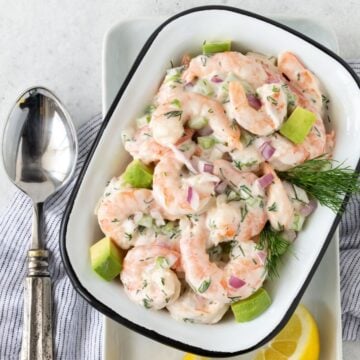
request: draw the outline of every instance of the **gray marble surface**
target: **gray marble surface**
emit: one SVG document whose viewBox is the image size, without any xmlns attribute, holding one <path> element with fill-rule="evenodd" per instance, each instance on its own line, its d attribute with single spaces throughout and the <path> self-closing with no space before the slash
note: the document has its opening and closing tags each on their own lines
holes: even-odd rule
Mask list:
<svg viewBox="0 0 360 360">
<path fill-rule="evenodd" d="M 360 4 L 359 0 L 301 0 L 249 0 L 187 1 L 164 0 L 31 0 L 0 0 L 0 124 L 1 134 L 11 105 L 21 91 L 31 86 L 40 84 L 53 90 L 64 103 L 73 117 L 74 123 L 78 126 L 94 115 L 101 112 L 101 62 L 102 40 L 105 33 L 110 26 L 118 21 L 141 16 L 167 16 L 190 7 L 208 4 L 224 4 L 239 7 L 265 15 L 281 15 L 311 18 L 334 29 L 339 40 L 341 54 L 345 59 L 360 58 L 360 34 L 358 27 Z M 12 190 L 0 161 L 0 207 L 10 199 Z M 344 359 L 351 360 L 360 359 L 360 343 L 344 343 Z"/>
</svg>

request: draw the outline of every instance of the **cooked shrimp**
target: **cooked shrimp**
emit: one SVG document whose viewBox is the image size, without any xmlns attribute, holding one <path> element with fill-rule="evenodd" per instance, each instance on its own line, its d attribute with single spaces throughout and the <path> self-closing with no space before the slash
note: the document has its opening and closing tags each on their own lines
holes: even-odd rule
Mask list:
<svg viewBox="0 0 360 360">
<path fill-rule="evenodd" d="M 257 88 L 265 83 L 268 77 L 262 66 L 252 59 L 238 52 L 233 52 L 229 51 L 215 54 L 211 56 L 200 55 L 192 59 L 191 60 L 187 69 L 182 73 L 182 78 L 185 83 L 190 83 L 197 78 L 201 78 L 222 73 L 227 73 L 231 72 L 241 79 L 249 83 L 253 88 Z"/>
<path fill-rule="evenodd" d="M 319 81 L 313 73 L 307 69 L 293 53 L 289 52 L 285 52 L 280 54 L 278 58 L 278 66 L 279 70 L 289 81 L 292 86 L 299 90 L 302 95 L 308 100 L 311 105 L 317 112 L 321 113 L 322 105 L 322 93 L 320 89 Z"/>
<path fill-rule="evenodd" d="M 192 174 L 187 174 L 182 163 L 176 159 L 173 155 L 165 155 L 155 168 L 153 178 L 153 191 L 154 197 L 157 202 L 165 211 L 173 216 L 178 218 L 184 215 L 194 214 L 198 214 L 204 211 L 211 200 L 214 193 L 215 184 L 219 181 L 218 177 L 208 173 L 201 173 L 196 175 Z"/>
<path fill-rule="evenodd" d="M 214 324 L 221 320 L 221 319 L 229 308 L 230 305 L 219 302 L 210 300 L 203 297 L 197 294 L 190 289 L 187 289 L 176 301 L 171 304 L 167 306 L 167 308 L 173 318 L 179 321 L 194 323 L 209 324 Z"/>
<path fill-rule="evenodd" d="M 179 297 L 181 286 L 180 282 L 175 272 L 170 268 L 177 268 L 179 261 L 181 255 L 177 252 L 160 246 L 153 245 L 151 246 L 138 246 L 130 250 L 126 255 L 123 262 L 123 268 L 120 276 L 126 293 L 131 300 L 149 309 L 159 310 L 172 303 Z"/>
<path fill-rule="evenodd" d="M 229 190 L 227 195 L 221 195 L 217 197 L 216 205 L 209 210 L 207 214 L 206 225 L 211 230 L 209 239 L 215 245 L 223 241 L 236 240 L 240 241 L 244 240 L 248 240 L 259 234 L 265 225 L 267 217 L 264 207 L 264 192 L 257 182 L 258 177 L 254 174 L 250 172 L 241 172 L 235 169 L 228 161 L 222 160 L 218 160 L 214 162 L 214 173 L 228 183 Z"/>
<path fill-rule="evenodd" d="M 266 55 L 258 53 L 250 52 L 249 52 L 245 55 L 253 59 L 263 67 L 268 77 L 266 81 L 268 83 L 279 83 L 283 82 L 283 79 L 278 69 L 275 65 L 276 58 L 274 57 L 267 57 Z"/>
<path fill-rule="evenodd" d="M 265 163 L 263 165 L 263 170 L 264 174 L 271 174 L 273 177 L 272 185 L 271 183 L 267 188 L 267 194 L 266 209 L 268 218 L 272 227 L 276 230 L 285 230 L 290 228 L 293 222 L 294 214 L 294 209 L 283 183 L 269 164 Z"/>
<path fill-rule="evenodd" d="M 135 245 L 141 234 L 138 230 L 138 225 L 134 217 L 139 217 L 139 221 L 144 216 L 149 216 L 160 225 L 164 225 L 164 211 L 158 206 L 154 200 L 152 191 L 147 189 L 139 189 L 127 188 L 125 189 L 115 190 L 102 198 L 97 211 L 98 221 L 101 229 L 105 235 L 111 237 L 122 249 L 127 249 Z"/>
<path fill-rule="evenodd" d="M 161 145 L 155 141 L 150 127 L 147 125 L 136 130 L 133 136 L 130 136 L 125 133 L 123 135 L 123 141 L 125 149 L 136 159 L 140 160 L 146 164 L 159 161 L 169 149 Z"/>
<path fill-rule="evenodd" d="M 262 138 L 260 141 L 261 144 L 268 141 L 275 150 L 274 154 L 272 156 L 268 161 L 274 169 L 281 171 L 285 171 L 292 167 L 293 167 L 302 163 L 309 158 L 309 153 L 303 145 L 301 144 L 298 145 L 294 144 L 280 134 L 276 133 L 266 138 Z"/>
<path fill-rule="evenodd" d="M 181 92 L 174 99 L 168 99 L 168 102 L 159 106 L 154 112 L 150 124 L 154 138 L 159 144 L 169 147 L 170 145 L 174 144 L 183 136 L 184 130 L 184 125 L 191 117 L 203 117 L 207 119 L 210 127 L 213 131 L 213 135 L 220 141 L 227 144 L 232 148 L 241 148 L 240 137 L 240 130 L 237 124 L 233 124 L 226 115 L 221 104 L 202 95 L 194 93 Z"/>
<path fill-rule="evenodd" d="M 235 249 L 229 263 L 222 269 L 218 267 L 215 263 L 210 262 L 209 256 L 206 252 L 206 245 L 208 234 L 206 230 L 204 217 L 201 216 L 196 222 L 192 222 L 186 218 L 183 218 L 180 225 L 182 232 L 180 243 L 181 256 L 186 280 L 195 292 L 208 299 L 222 303 L 227 303 L 231 302 L 233 298 L 244 298 L 249 296 L 259 288 L 260 288 L 266 276 L 264 257 L 264 251 L 260 252 L 256 247 L 256 243 L 250 240 L 243 242 L 234 241 L 234 246 L 243 249 L 242 256 L 238 256 Z"/>
<path fill-rule="evenodd" d="M 168 101 L 169 98 L 174 98 L 183 91 L 184 87 L 181 75 L 184 69 L 184 65 L 179 67 L 168 69 L 165 77 L 163 82 L 160 87 L 158 92 L 155 97 L 155 104 L 161 104 Z"/>
<path fill-rule="evenodd" d="M 300 164 L 309 159 L 312 159 L 326 153 L 328 148 L 326 144 L 333 145 L 333 140 L 332 135 L 327 136 L 323 122 L 320 116 L 316 113 L 316 121 L 309 133 L 301 144 L 294 144 L 281 135 L 277 133 L 270 135 L 267 140 L 270 142 L 275 151 L 271 158 L 267 161 L 277 170 L 283 171 Z"/>
<path fill-rule="evenodd" d="M 252 240 L 246 241 L 235 241 L 231 243 L 230 260 L 224 269 L 226 275 L 226 279 L 228 279 L 227 293 L 229 298 L 234 299 L 243 299 L 248 297 L 261 287 L 267 275 L 266 266 L 266 252 L 263 250 L 259 250 L 256 242 Z"/>
<path fill-rule="evenodd" d="M 279 129 L 287 113 L 287 98 L 282 87 L 277 84 L 266 84 L 256 89 L 262 104 L 261 108 L 257 110 L 250 105 L 247 98 L 245 90 L 241 83 L 236 81 L 234 81 L 229 83 L 229 114 L 231 118 L 235 118 L 239 125 L 250 132 L 257 135 L 268 135 Z"/>
</svg>

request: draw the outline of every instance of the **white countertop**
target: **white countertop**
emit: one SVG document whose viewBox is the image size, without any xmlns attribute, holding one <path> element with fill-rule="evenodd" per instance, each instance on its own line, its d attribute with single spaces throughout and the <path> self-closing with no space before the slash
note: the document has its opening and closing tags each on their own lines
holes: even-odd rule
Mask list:
<svg viewBox="0 0 360 360">
<path fill-rule="evenodd" d="M 0 0 L 0 127 L 2 131 L 10 107 L 22 90 L 35 85 L 41 85 L 52 89 L 66 106 L 73 118 L 74 124 L 78 126 L 96 114 L 101 112 L 101 62 L 102 40 L 105 33 L 110 26 L 118 21 L 141 16 L 168 16 L 190 7 L 211 4 L 221 4 L 235 6 L 265 15 L 280 15 L 312 18 L 332 28 L 338 37 L 341 55 L 346 59 L 360 58 L 360 33 L 358 29 L 360 2 L 356 0 L 304 0 L 300 2 L 296 0 L 254 0 L 250 1 L 240 0 L 197 1 L 193 0 L 178 1 L 172 0 L 61 0 L 18 0 L 14 1 Z M 0 161 L 0 207 L 10 199 L 12 188 L 4 174 L 3 165 Z M 360 358 L 360 343 L 344 345 L 344 359 L 355 360 Z"/>
</svg>

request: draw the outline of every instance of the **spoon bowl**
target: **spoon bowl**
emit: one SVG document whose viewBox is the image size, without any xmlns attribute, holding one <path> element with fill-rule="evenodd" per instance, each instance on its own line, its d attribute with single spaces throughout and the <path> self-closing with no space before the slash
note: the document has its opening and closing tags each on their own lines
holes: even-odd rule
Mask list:
<svg viewBox="0 0 360 360">
<path fill-rule="evenodd" d="M 69 181 L 75 169 L 78 148 L 76 134 L 69 115 L 59 100 L 47 89 L 40 87 L 35 87 L 26 91 L 19 97 L 11 111 L 4 129 L 2 153 L 4 166 L 10 180 L 22 191 L 32 199 L 34 208 L 31 248 L 28 252 L 28 275 L 25 280 L 24 299 L 24 315 L 21 360 L 53 359 L 52 323 L 51 314 L 51 282 L 48 267 L 48 251 L 43 248 L 41 241 L 41 221 L 44 201 Z"/>
<path fill-rule="evenodd" d="M 4 131 L 3 142 L 3 162 L 9 178 L 16 186 L 30 197 L 35 204 L 44 202 L 49 196 L 65 185 L 70 178 L 74 170 L 77 156 L 77 147 L 76 134 L 68 113 L 59 100 L 47 89 L 37 86 L 26 91 L 19 97 L 11 111 Z"/>
</svg>

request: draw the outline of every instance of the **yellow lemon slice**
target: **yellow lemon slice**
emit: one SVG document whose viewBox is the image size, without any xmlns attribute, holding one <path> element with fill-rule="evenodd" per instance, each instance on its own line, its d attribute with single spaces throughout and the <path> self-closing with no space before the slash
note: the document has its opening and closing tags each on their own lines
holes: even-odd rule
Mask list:
<svg viewBox="0 0 360 360">
<path fill-rule="evenodd" d="M 299 305 L 295 312 L 286 325 L 282 330 L 268 345 L 257 352 L 253 360 L 318 360 L 319 358 L 320 347 L 319 334 L 316 322 L 308 310 L 303 305 Z"/>
<path fill-rule="evenodd" d="M 208 358 L 202 357 L 194 354 L 188 353 L 186 353 L 183 358 L 183 360 L 209 360 Z"/>
</svg>

